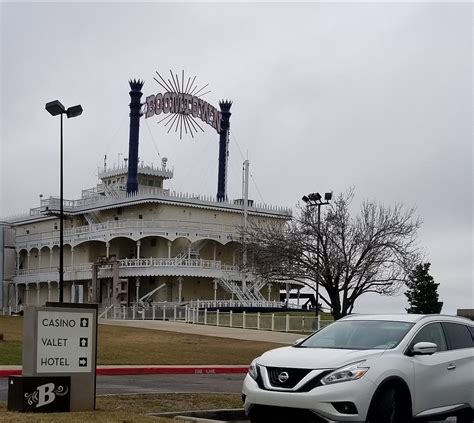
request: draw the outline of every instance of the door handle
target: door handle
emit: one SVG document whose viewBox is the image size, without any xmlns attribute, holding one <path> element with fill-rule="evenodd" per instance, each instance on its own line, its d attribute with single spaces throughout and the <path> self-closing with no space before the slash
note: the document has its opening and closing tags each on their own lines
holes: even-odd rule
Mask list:
<svg viewBox="0 0 474 423">
<path fill-rule="evenodd" d="M 447 368 L 447 370 L 452 370 L 456 369 L 456 365 L 454 363 L 450 363 Z"/>
</svg>

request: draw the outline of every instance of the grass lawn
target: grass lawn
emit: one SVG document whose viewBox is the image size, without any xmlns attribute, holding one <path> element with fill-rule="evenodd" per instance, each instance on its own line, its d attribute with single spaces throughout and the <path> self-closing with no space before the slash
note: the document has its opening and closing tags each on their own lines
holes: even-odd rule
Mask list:
<svg viewBox="0 0 474 423">
<path fill-rule="evenodd" d="M 0 421 L 4 423 L 51 423 L 68 421 L 68 423 L 99 422 L 110 423 L 114 422 L 133 423 L 143 422 L 170 423 L 177 421 L 169 418 L 149 417 L 145 414 L 151 413 L 228 408 L 238 408 L 242 407 L 241 399 L 239 394 L 146 394 L 142 395 L 97 396 L 96 412 L 55 413 L 42 414 L 30 413 L 26 414 L 6 411 L 6 403 L 0 402 Z"/>
<path fill-rule="evenodd" d="M 282 345 L 264 342 L 245 341 L 233 339 L 210 337 L 146 329 L 131 328 L 105 325 L 99 325 L 98 348 L 98 365 L 127 364 L 182 365 L 199 364 L 205 365 L 214 364 L 248 364 L 257 356 L 270 349 L 283 346 Z M 0 365 L 21 365 L 22 354 L 21 350 L 22 346 L 23 318 L 19 317 L 0 316 L 0 333 L 4 335 L 3 341 L 0 340 Z"/>
</svg>

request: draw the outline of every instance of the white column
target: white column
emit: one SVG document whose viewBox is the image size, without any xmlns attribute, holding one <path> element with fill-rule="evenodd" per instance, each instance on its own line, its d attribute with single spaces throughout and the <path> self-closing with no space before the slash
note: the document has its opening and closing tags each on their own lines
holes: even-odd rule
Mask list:
<svg viewBox="0 0 474 423">
<path fill-rule="evenodd" d="M 290 292 L 290 285 L 287 281 L 286 286 L 286 306 L 287 308 L 289 304 Z"/>
<path fill-rule="evenodd" d="M 36 285 L 37 296 L 36 301 L 36 305 L 39 306 L 40 304 L 40 285 L 39 281 Z"/>
<path fill-rule="evenodd" d="M 28 250 L 27 257 L 27 270 L 31 269 L 30 268 L 30 253 Z"/>
<path fill-rule="evenodd" d="M 15 289 L 15 307 L 19 306 L 18 305 L 19 299 L 19 291 L 18 293 L 19 289 L 18 284 L 16 284 L 14 285 Z"/>
<path fill-rule="evenodd" d="M 188 257 L 186 258 L 190 259 L 191 257 L 191 244 L 189 244 L 188 247 Z"/>
<path fill-rule="evenodd" d="M 73 269 L 74 263 L 74 247 L 71 246 L 71 266 Z"/>
<path fill-rule="evenodd" d="M 299 308 L 300 302 L 300 289 L 298 289 L 297 292 L 297 305 Z"/>
<path fill-rule="evenodd" d="M 39 250 L 38 253 L 38 269 L 41 269 L 41 250 Z"/>
<path fill-rule="evenodd" d="M 216 279 L 214 279 L 214 301 L 218 300 L 217 299 L 217 295 L 218 283 Z"/>
<path fill-rule="evenodd" d="M 50 263 L 49 267 L 52 268 L 53 253 L 53 249 L 51 247 L 50 250 Z"/>
<path fill-rule="evenodd" d="M 51 282 L 49 281 L 47 282 L 48 286 L 48 302 L 51 301 Z"/>
<path fill-rule="evenodd" d="M 17 252 L 16 268 L 17 272 L 19 270 L 20 262 L 20 254 L 21 253 Z"/>
<path fill-rule="evenodd" d="M 29 283 L 25 284 L 25 305 L 29 305 L 29 284 L 27 284 Z"/>
<path fill-rule="evenodd" d="M 136 246 L 137 244 L 137 259 L 141 258 L 140 257 L 140 253 L 141 241 L 137 241 Z"/>
<path fill-rule="evenodd" d="M 268 296 L 268 301 L 271 301 L 271 296 L 272 284 L 270 283 L 267 284 Z"/>
<path fill-rule="evenodd" d="M 168 257 L 170 260 L 171 256 L 171 248 L 172 242 L 170 241 L 168 241 Z"/>
<path fill-rule="evenodd" d="M 182 277 L 179 277 L 178 280 L 178 301 L 181 302 L 182 300 Z"/>
<path fill-rule="evenodd" d="M 106 244 L 106 258 L 109 258 L 110 254 L 110 242 L 107 241 Z"/>
<path fill-rule="evenodd" d="M 137 277 L 136 280 L 136 300 L 137 304 L 139 300 L 139 295 L 140 281 L 139 277 Z"/>
</svg>

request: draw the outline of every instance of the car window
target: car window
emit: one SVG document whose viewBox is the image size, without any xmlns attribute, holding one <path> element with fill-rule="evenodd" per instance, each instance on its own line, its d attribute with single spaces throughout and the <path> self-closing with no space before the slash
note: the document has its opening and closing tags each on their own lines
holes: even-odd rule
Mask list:
<svg viewBox="0 0 474 423">
<path fill-rule="evenodd" d="M 446 341 L 443 330 L 440 323 L 433 323 L 425 326 L 417 333 L 410 345 L 410 351 L 416 343 L 421 342 L 429 342 L 437 344 L 437 352 L 442 351 L 447 351 L 447 346 Z"/>
<path fill-rule="evenodd" d="M 368 320 L 340 320 L 329 325 L 314 334 L 297 346 L 305 348 L 325 348 L 348 349 L 390 349 L 396 347 L 399 343 L 413 326 L 413 323 L 407 322 Z"/>
<path fill-rule="evenodd" d="M 443 323 L 443 327 L 446 333 L 450 349 L 460 349 L 465 348 L 474 347 L 474 345 L 471 334 L 467 326 L 461 324 L 451 323 Z"/>
</svg>

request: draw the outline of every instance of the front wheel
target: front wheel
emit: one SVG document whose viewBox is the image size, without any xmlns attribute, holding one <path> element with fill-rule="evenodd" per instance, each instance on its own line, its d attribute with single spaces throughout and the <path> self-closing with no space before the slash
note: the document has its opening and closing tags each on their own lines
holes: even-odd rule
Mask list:
<svg viewBox="0 0 474 423">
<path fill-rule="evenodd" d="M 388 388 L 380 393 L 373 401 L 371 405 L 366 423 L 408 423 L 412 421 L 411 413 L 408 409 L 407 405 L 403 403 L 402 395 L 395 388 Z"/>
<path fill-rule="evenodd" d="M 474 410 L 464 410 L 456 415 L 456 423 L 472 423 L 474 420 Z"/>
</svg>

